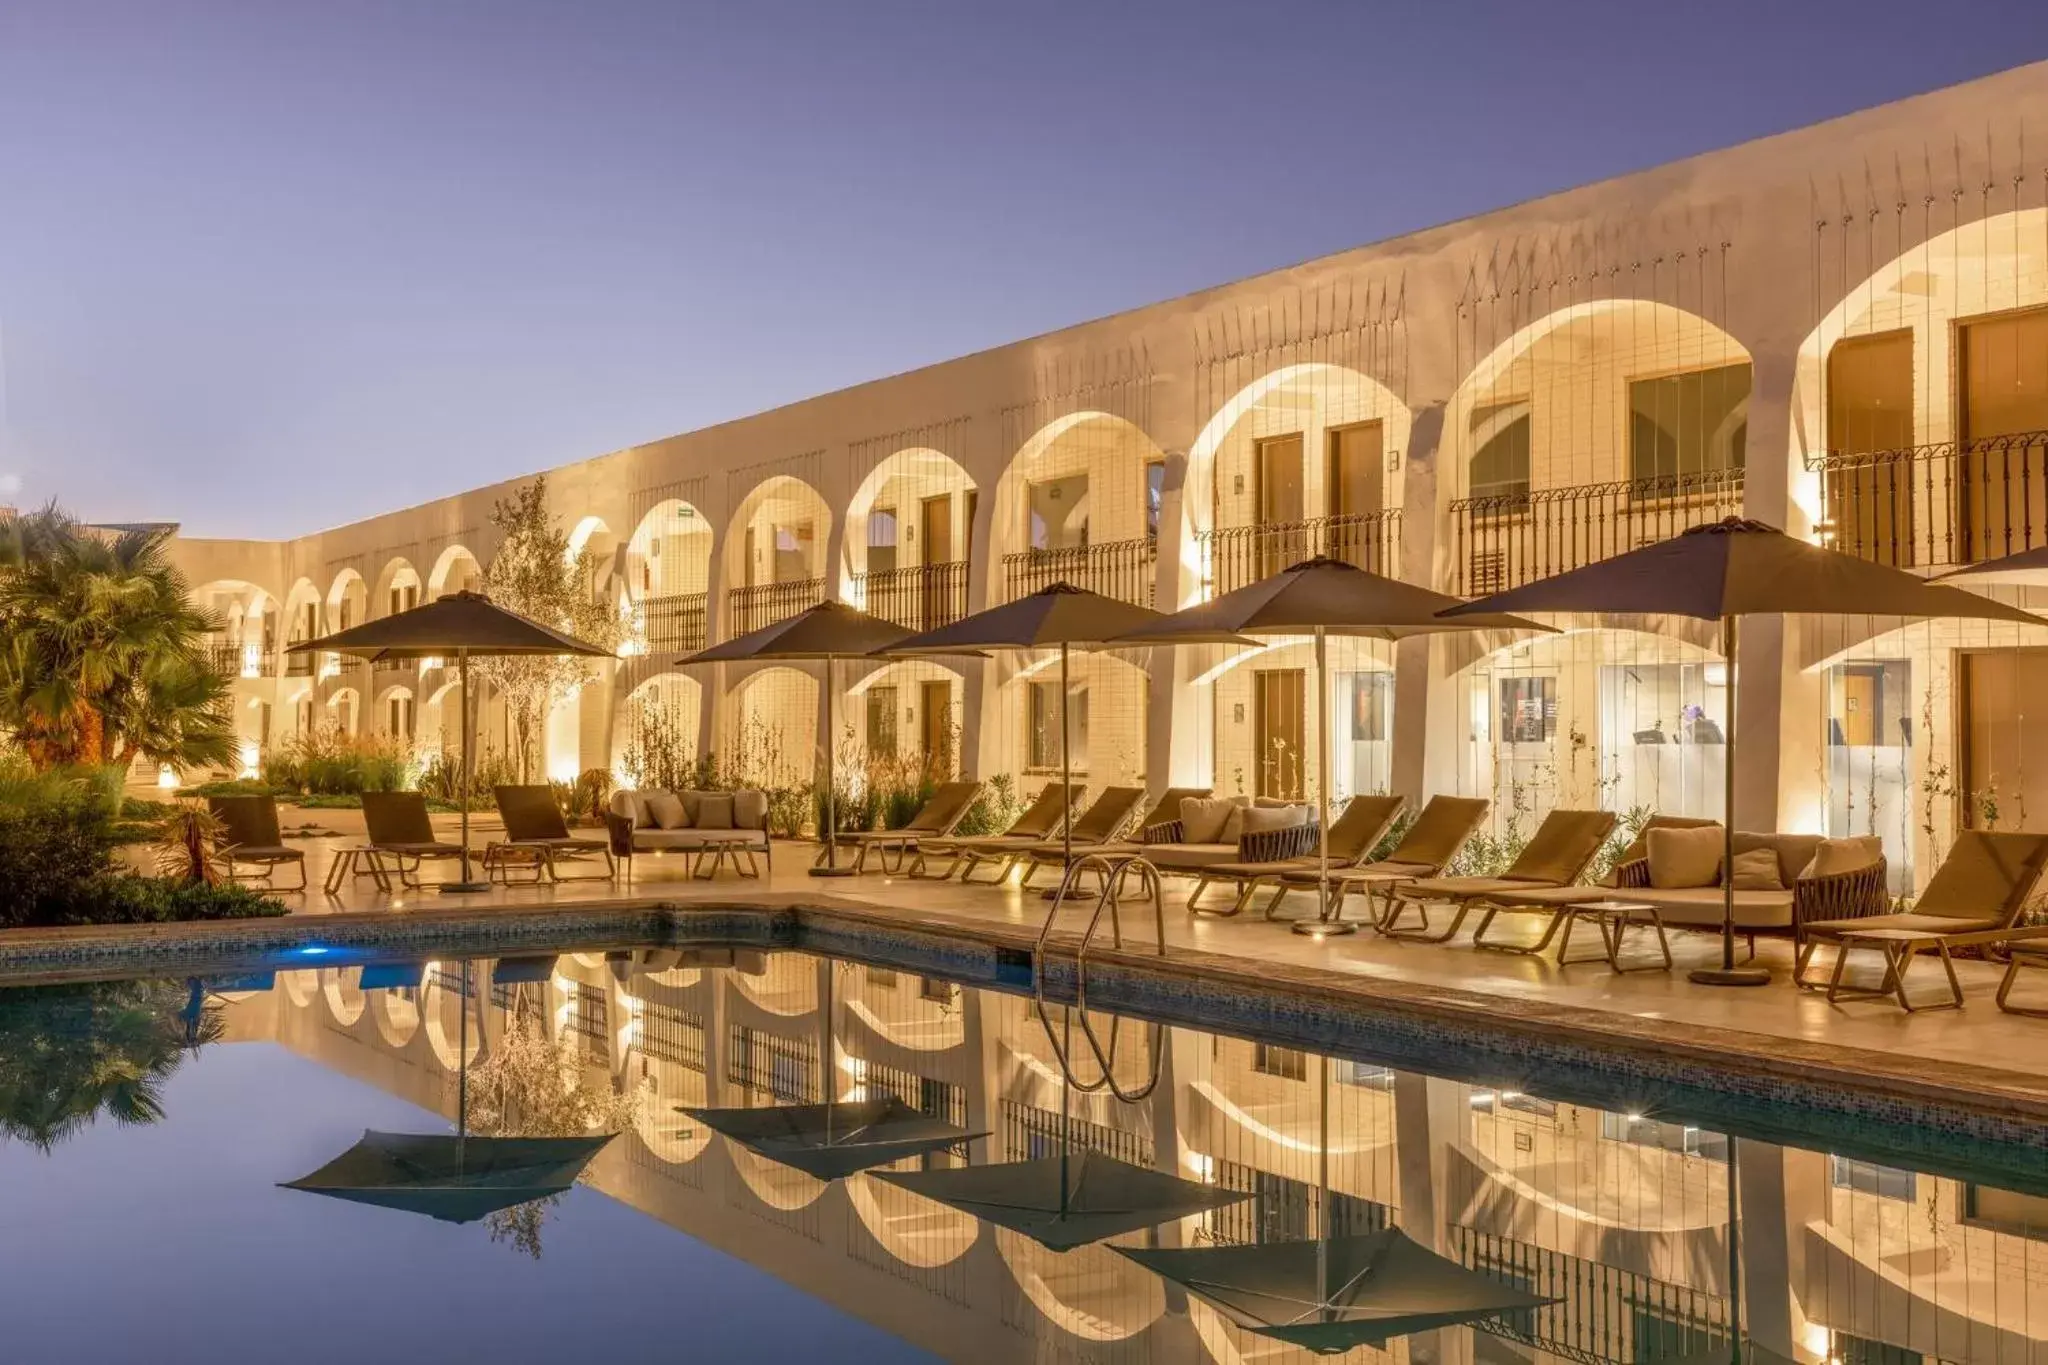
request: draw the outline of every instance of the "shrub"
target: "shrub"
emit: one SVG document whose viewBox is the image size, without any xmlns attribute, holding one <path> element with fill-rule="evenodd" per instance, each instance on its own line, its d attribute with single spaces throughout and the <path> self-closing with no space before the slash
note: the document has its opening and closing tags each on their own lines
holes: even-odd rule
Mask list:
<svg viewBox="0 0 2048 1365">
<path fill-rule="evenodd" d="M 409 789 L 418 780 L 421 769 L 409 743 L 396 737 L 377 735 L 351 735 L 330 724 L 293 736 L 274 746 L 261 766 L 261 787 L 274 793 L 341 794 Z"/>
<path fill-rule="evenodd" d="M 1008 828 L 1023 810 L 1012 774 L 1000 773 L 987 780 L 976 800 L 957 826 L 957 832 L 964 836 L 999 834 Z"/>
</svg>

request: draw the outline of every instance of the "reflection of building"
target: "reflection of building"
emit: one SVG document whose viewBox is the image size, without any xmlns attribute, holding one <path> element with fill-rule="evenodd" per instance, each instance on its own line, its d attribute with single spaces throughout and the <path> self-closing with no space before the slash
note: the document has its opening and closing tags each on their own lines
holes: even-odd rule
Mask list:
<svg viewBox="0 0 2048 1365">
<path fill-rule="evenodd" d="M 819 745 L 932 756 L 932 766 L 1037 785 L 1049 777 L 1064 712 L 1087 779 L 1288 795 L 1305 788 L 1318 708 L 1299 642 L 1240 659 L 1216 648 L 1087 655 L 1062 694 L 1047 657 L 1003 657 L 887 677 L 847 667 L 833 683 L 843 733 L 822 735 L 819 667 L 674 671 L 677 656 L 837 595 L 913 628 L 932 626 L 1060 580 L 1160 608 L 1187 605 L 1318 553 L 1467 595 L 1503 588 L 1741 512 L 1878 561 L 1933 571 L 2048 542 L 2048 179 L 2022 158 L 2023 130 L 2048 118 L 2048 82 L 2032 67 L 1409 236 L 554 471 L 550 496 L 595 563 L 592 584 L 634 627 L 621 658 L 548 724 L 546 768 L 557 775 L 643 756 L 652 715 L 674 760 L 713 750 L 763 781 L 807 780 Z M 1752 726 L 1776 717 L 1776 757 L 1738 776 L 1745 824 L 1883 836 L 1902 890 L 1962 823 L 2017 825 L 2048 809 L 2048 722 L 2025 704 L 2048 679 L 2048 634 L 2004 626 L 1831 621 L 1756 624 L 1747 677 L 1729 680 L 1700 628 L 1649 621 L 1569 621 L 1558 638 L 1340 645 L 1330 681 L 1338 790 L 1491 796 L 1496 824 L 1528 826 L 1557 803 L 1718 815 L 1732 686 Z M 484 489 L 289 543 L 182 541 L 184 565 L 224 621 L 215 654 L 234 673 L 249 753 L 319 724 L 441 743 L 452 680 L 434 664 L 375 671 L 338 658 L 283 664 L 278 646 L 462 586 L 490 556 L 488 508 L 503 489 Z M 481 697 L 487 737 L 503 709 Z"/>
<path fill-rule="evenodd" d="M 990 1136 L 923 1158 L 933 1164 L 1022 1160 L 1083 1148 L 1249 1193 L 1246 1201 L 1157 1229 L 1157 1245 L 1271 1243 L 1394 1225 L 1445 1254 L 1563 1301 L 1495 1324 L 1394 1343 L 1393 1358 L 1626 1363 L 1707 1353 L 1729 1331 L 1729 1140 L 1658 1116 L 1610 1112 L 1232 1038 L 1052 1009 L 1043 1022 L 1030 1001 L 904 973 L 791 955 L 656 952 L 568 955 L 539 970 L 472 970 L 471 1058 L 488 1060 L 516 1010 L 547 1023 L 569 1064 L 621 1089 L 648 1087 L 634 1130 L 600 1156 L 592 1178 L 602 1191 L 949 1358 L 987 1360 L 1261 1361 L 1286 1357 L 1099 1245 L 1063 1255 L 863 1175 L 829 1186 L 713 1139 L 677 1106 L 790 1103 L 882 1093 Z M 1745 1139 L 1735 1144 L 1745 1327 L 1760 1346 L 1808 1360 L 2033 1360 L 2048 1337 L 2048 1200 Z M 463 979 L 450 965 L 417 970 L 348 969 L 280 974 L 275 991 L 235 996 L 226 1008 L 231 1041 L 268 1040 L 443 1114 L 452 1114 Z M 1106 1055 L 1116 1084 L 1131 1102 L 1096 1084 Z M 1062 1055 L 1081 1088 L 1062 1085 Z"/>
</svg>

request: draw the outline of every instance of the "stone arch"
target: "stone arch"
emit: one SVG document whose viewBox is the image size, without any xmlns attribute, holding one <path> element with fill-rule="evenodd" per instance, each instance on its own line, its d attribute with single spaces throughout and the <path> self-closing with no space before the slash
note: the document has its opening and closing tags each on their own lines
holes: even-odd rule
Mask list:
<svg viewBox="0 0 2048 1365">
<path fill-rule="evenodd" d="M 1073 651 L 1069 657 L 1069 688 L 1076 701 L 1073 729 L 1075 781 L 1096 792 L 1109 785 L 1147 786 L 1148 675 L 1143 664 L 1147 651 Z M 990 774 L 1011 773 L 1025 792 L 1034 793 L 1047 781 L 1056 781 L 1059 773 L 1059 657 L 1057 651 L 1000 654 L 992 663 L 994 717 L 983 717 L 983 750 Z"/>
<path fill-rule="evenodd" d="M 1007 601 L 1058 579 L 1149 605 L 1166 455 L 1135 423 L 1102 411 L 1088 410 L 1064 415 L 1041 427 L 1013 454 L 997 484 L 991 531 L 991 601 Z"/>
<path fill-rule="evenodd" d="M 772 476 L 753 487 L 740 501 L 729 520 L 724 549 L 726 583 L 734 590 L 822 579 L 825 573 L 826 549 L 832 526 L 832 511 L 818 490 L 804 479 L 787 474 Z"/>
<path fill-rule="evenodd" d="M 935 659 L 904 659 L 876 666 L 848 680 L 853 665 L 841 663 L 841 679 L 846 691 L 838 712 L 841 733 L 834 741 L 840 753 L 854 755 L 871 769 L 870 778 L 882 772 L 907 780 L 928 774 L 948 778 L 959 770 L 965 683 L 959 670 Z M 945 715 L 932 714 L 940 684 L 946 688 Z"/>
<path fill-rule="evenodd" d="M 914 630 L 939 613 L 929 609 L 936 595 L 956 614 L 964 607 L 976 485 L 965 469 L 946 452 L 925 445 L 897 450 L 876 463 L 856 488 L 848 504 L 843 562 L 833 580 L 841 599 Z M 944 543 L 936 540 L 943 525 Z"/>
<path fill-rule="evenodd" d="M 470 998 L 465 999 L 460 990 L 449 985 L 443 978 L 460 982 L 460 964 L 429 962 L 420 995 L 419 1009 L 428 1043 L 443 1069 L 454 1071 L 466 1060 L 459 1047 L 464 1031 L 460 1012 L 467 1008 L 471 1013 L 467 1029 L 467 1061 L 474 1062 L 481 1055 L 483 1046 L 483 1020 L 474 1003 L 482 998 L 484 973 L 473 965 L 469 975 Z"/>
<path fill-rule="evenodd" d="M 327 633 L 333 633 L 368 620 L 370 603 L 368 587 L 361 573 L 352 567 L 344 567 L 336 573 L 324 597 Z"/>
<path fill-rule="evenodd" d="M 368 601 L 368 607 L 374 617 L 386 617 L 420 605 L 425 599 L 424 584 L 418 572 L 407 558 L 401 555 L 389 559 L 379 571 Z"/>
<path fill-rule="evenodd" d="M 353 1027 L 362 1017 L 367 1005 L 367 998 L 360 985 L 361 968 L 356 967 L 321 969 L 321 991 L 334 1021 L 345 1029 Z"/>
<path fill-rule="evenodd" d="M 361 693 L 355 687 L 349 686 L 336 689 L 326 697 L 327 719 L 343 734 L 359 734 L 363 722 Z"/>
<path fill-rule="evenodd" d="M 481 561 L 469 548 L 460 544 L 450 544 L 438 554 L 427 579 L 425 600 L 433 600 L 459 589 L 477 587 L 482 577 Z"/>
<path fill-rule="evenodd" d="M 783 664 L 751 670 L 732 684 L 720 759 L 747 783 L 771 788 L 793 786 L 813 780 L 817 770 L 817 735 L 820 698 L 818 678 L 809 671 Z"/>
</svg>

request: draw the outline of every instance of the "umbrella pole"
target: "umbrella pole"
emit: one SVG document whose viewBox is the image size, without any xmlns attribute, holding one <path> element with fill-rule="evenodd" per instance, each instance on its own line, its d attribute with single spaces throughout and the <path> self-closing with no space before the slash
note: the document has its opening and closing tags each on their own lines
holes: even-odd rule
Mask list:
<svg viewBox="0 0 2048 1365">
<path fill-rule="evenodd" d="M 811 876 L 836 877 L 851 875 L 852 868 L 841 868 L 836 862 L 836 741 L 834 701 L 834 679 L 836 658 L 828 655 L 824 662 L 824 712 L 826 735 L 825 763 L 826 783 L 824 806 L 825 829 L 823 833 L 825 862 L 808 870 Z"/>
<path fill-rule="evenodd" d="M 1071 831 L 1073 820 L 1072 802 L 1070 716 L 1071 698 L 1069 682 L 1069 645 L 1063 640 L 1060 647 L 1060 682 L 1061 688 L 1060 711 L 1063 797 L 1065 816 L 1062 827 L 1063 861 L 1063 876 L 1073 868 Z"/>
<path fill-rule="evenodd" d="M 466 1158 L 467 1108 L 467 1046 L 470 962 L 465 957 L 460 963 L 459 1032 L 458 1055 L 458 1160 Z"/>
<path fill-rule="evenodd" d="M 1319 840 L 1318 873 L 1318 915 L 1313 921 L 1298 921 L 1293 927 L 1295 932 L 1317 938 L 1355 932 L 1355 926 L 1342 922 L 1340 898 L 1333 911 L 1329 876 L 1330 778 L 1334 765 L 1334 746 L 1331 736 L 1326 660 L 1326 628 L 1318 624 L 1314 637 L 1317 689 Z"/>
<path fill-rule="evenodd" d="M 1737 676 L 1739 639 L 1736 617 L 1728 616 L 1721 620 L 1721 650 L 1727 667 L 1726 702 L 1727 732 L 1724 736 L 1724 841 L 1721 875 L 1723 897 L 1722 952 L 1719 968 L 1697 968 L 1688 973 L 1688 979 L 1697 984 L 1732 986 L 1756 986 L 1770 983 L 1770 970 L 1759 965 L 1738 967 L 1734 960 L 1734 914 L 1732 874 L 1738 727 Z"/>
<path fill-rule="evenodd" d="M 1329 1175 L 1329 1057 L 1325 1054 L 1319 1058 L 1319 1084 L 1318 1181 L 1319 1189 L 1317 1265 L 1318 1315 L 1326 1322 L 1331 1304 L 1331 1288 L 1329 1276 L 1329 1251 L 1332 1196 Z"/>
<path fill-rule="evenodd" d="M 488 890 L 488 884 L 474 880 L 470 854 L 470 808 L 472 800 L 475 713 L 472 705 L 468 650 L 464 647 L 457 650 L 459 690 L 461 694 L 460 725 L 462 736 L 462 763 L 460 829 L 460 880 L 452 883 L 445 882 L 439 887 L 442 892 L 470 893 Z"/>
</svg>

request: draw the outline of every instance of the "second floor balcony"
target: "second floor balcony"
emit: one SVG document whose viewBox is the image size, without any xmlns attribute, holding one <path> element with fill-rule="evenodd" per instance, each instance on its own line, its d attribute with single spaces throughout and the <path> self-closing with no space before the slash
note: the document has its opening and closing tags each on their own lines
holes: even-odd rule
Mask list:
<svg viewBox="0 0 2048 1365">
<path fill-rule="evenodd" d="M 1318 555 L 1339 560 L 1386 577 L 1399 577 L 1400 509 L 1387 510 L 1329 516 L 1282 524 L 1224 527 L 1199 533 L 1203 576 L 1213 595 L 1236 590 Z"/>
<path fill-rule="evenodd" d="M 692 653 L 705 648 L 708 642 L 708 594 L 700 592 L 672 594 L 643 598 L 637 606 L 647 652 L 652 655 L 663 655 Z"/>
<path fill-rule="evenodd" d="M 286 653 L 283 657 L 283 672 L 286 677 L 300 678 L 313 676 L 315 669 L 315 656 L 311 653 Z"/>
<path fill-rule="evenodd" d="M 1743 511 L 1744 472 L 1738 468 L 1593 484 L 1553 487 L 1456 499 L 1449 507 L 1450 592 L 1467 597 L 1487 595 L 1602 560 Z"/>
<path fill-rule="evenodd" d="M 1045 550 L 1034 549 L 1005 555 L 1002 562 L 1003 600 L 1013 600 L 1059 582 L 1145 607 L 1153 607 L 1157 553 L 1156 541 L 1146 538 Z"/>
<path fill-rule="evenodd" d="M 793 616 L 824 600 L 825 579 L 817 577 L 728 589 L 728 639 L 760 629 Z"/>
<path fill-rule="evenodd" d="M 1821 533 L 1826 544 L 1847 554 L 1901 568 L 1962 566 L 2048 545 L 2048 431 L 2028 432 L 1871 452 L 1827 453 L 1810 462 L 1821 477 Z"/>
<path fill-rule="evenodd" d="M 964 561 L 946 561 L 854 575 L 855 595 L 868 613 L 915 632 L 929 631 L 961 619 L 966 613 L 969 565 Z"/>
</svg>

